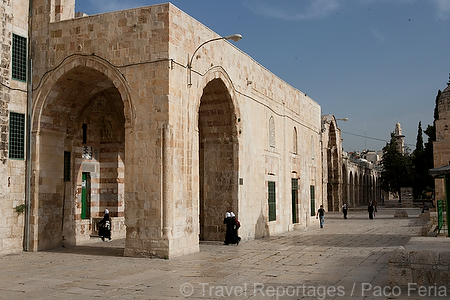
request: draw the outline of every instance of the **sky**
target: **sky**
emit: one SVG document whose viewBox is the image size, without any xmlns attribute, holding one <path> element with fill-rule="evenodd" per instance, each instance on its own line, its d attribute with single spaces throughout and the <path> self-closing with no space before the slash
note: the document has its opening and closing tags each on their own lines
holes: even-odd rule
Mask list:
<svg viewBox="0 0 450 300">
<path fill-rule="evenodd" d="M 238 33 L 243 36 L 242 40 L 233 44 L 284 81 L 306 94 L 321 106 L 322 115 L 333 114 L 338 119 L 348 118 L 348 121 L 337 121 L 342 133 L 344 151 L 381 150 L 389 140 L 397 122 L 401 124 L 406 146 L 413 152 L 416 144 L 419 122 L 423 130 L 433 124 L 436 95 L 448 86 L 450 70 L 450 0 L 202 0 L 174 0 L 170 2 L 220 35 L 224 36 Z M 76 0 L 76 10 L 90 15 L 162 3 L 168 1 L 136 0 Z M 423 134 L 424 143 L 429 137 Z"/>
</svg>

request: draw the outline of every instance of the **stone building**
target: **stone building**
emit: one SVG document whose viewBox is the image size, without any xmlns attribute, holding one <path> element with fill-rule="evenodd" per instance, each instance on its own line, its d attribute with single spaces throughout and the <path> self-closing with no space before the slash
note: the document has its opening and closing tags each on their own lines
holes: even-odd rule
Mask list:
<svg viewBox="0 0 450 300">
<path fill-rule="evenodd" d="M 27 111 L 27 72 L 26 68 L 28 31 L 28 1 L 19 1 L 2 1 L 0 8 L 0 75 L 0 152 L 0 174 L 2 174 L 0 182 L 0 253 L 8 253 L 21 251 L 23 247 L 24 217 L 25 179 L 25 131 Z"/>
<path fill-rule="evenodd" d="M 341 133 L 334 115 L 324 115 L 322 118 L 322 128 L 321 143 L 323 162 L 323 191 L 324 207 L 329 211 L 340 211 L 345 202 L 349 207 L 354 207 L 362 205 L 367 205 L 369 201 L 374 200 L 381 201 L 381 192 L 379 180 L 380 174 L 380 169 L 377 164 L 362 158 L 361 156 L 351 155 L 343 151 Z"/>
<path fill-rule="evenodd" d="M 395 127 L 394 136 L 397 150 L 402 154 L 404 154 L 405 153 L 404 138 L 405 137 L 402 133 L 401 124 L 397 122 Z"/>
<path fill-rule="evenodd" d="M 171 257 L 199 251 L 199 240 L 222 240 L 224 235 L 223 217 L 226 211 L 233 211 L 241 221 L 240 235 L 244 241 L 280 233 L 315 224 L 314 214 L 319 204 L 324 203 L 322 181 L 326 167 L 322 167 L 321 110 L 319 105 L 300 91 L 288 85 L 229 42 L 171 4 L 164 4 L 75 18 L 74 0 L 5 1 L 0 9 L 2 16 L 2 49 L 1 102 L 2 109 L 1 172 L 7 176 L 1 182 L 0 214 L 4 217 L 0 227 L 0 254 L 22 250 L 36 251 L 67 245 L 89 244 L 96 231 L 96 223 L 107 207 L 113 219 L 113 238 L 126 237 L 125 255 Z M 332 159 L 341 158 L 333 152 Z"/>
<path fill-rule="evenodd" d="M 433 154 L 434 168 L 440 168 L 450 165 L 450 135 L 449 131 L 450 125 L 450 84 L 441 94 L 438 100 L 437 99 L 438 118 L 435 122 L 436 136 L 436 141 L 433 142 Z M 446 199 L 444 178 L 440 177 L 435 177 L 435 200 Z"/>
</svg>

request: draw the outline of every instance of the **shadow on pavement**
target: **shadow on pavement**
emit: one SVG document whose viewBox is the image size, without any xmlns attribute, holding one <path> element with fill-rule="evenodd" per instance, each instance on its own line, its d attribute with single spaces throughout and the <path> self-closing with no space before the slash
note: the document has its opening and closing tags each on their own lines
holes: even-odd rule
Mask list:
<svg viewBox="0 0 450 300">
<path fill-rule="evenodd" d="M 84 245 L 76 246 L 68 246 L 51 249 L 42 252 L 65 253 L 84 255 L 102 256 L 115 257 L 124 257 L 124 251 L 125 239 L 120 240 L 114 240 L 111 242 L 101 242 Z"/>
</svg>

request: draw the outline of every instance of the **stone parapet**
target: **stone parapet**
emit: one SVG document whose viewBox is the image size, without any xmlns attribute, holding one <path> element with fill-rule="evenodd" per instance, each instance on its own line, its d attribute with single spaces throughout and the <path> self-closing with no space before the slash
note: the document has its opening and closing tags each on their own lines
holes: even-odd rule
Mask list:
<svg viewBox="0 0 450 300">
<path fill-rule="evenodd" d="M 407 287 L 412 284 L 416 284 L 422 286 L 450 286 L 450 239 L 430 237 L 413 237 L 404 247 L 400 247 L 392 252 L 389 258 L 389 280 L 391 286 Z"/>
</svg>

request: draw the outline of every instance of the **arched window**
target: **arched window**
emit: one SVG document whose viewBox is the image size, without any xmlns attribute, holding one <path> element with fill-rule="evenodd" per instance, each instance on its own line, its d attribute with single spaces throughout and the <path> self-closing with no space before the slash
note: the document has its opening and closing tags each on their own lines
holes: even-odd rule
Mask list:
<svg viewBox="0 0 450 300">
<path fill-rule="evenodd" d="M 274 119 L 272 115 L 269 120 L 269 146 L 274 148 L 275 146 L 275 128 Z"/>
</svg>

